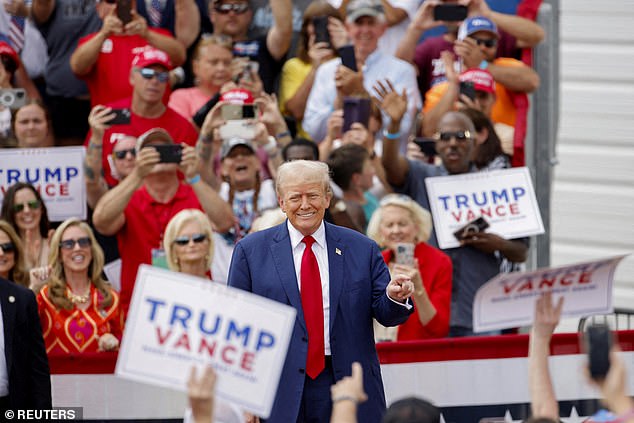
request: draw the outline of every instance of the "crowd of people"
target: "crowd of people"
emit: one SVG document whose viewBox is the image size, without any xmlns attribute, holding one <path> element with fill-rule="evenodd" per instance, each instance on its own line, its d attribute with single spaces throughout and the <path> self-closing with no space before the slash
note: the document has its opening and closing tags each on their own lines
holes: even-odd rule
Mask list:
<svg viewBox="0 0 634 423">
<path fill-rule="evenodd" d="M 425 182 L 426 177 L 467 174 L 522 165 L 528 97 L 539 85 L 539 77 L 521 53 L 542 41 L 545 32 L 531 19 L 492 11 L 485 0 L 326 0 L 304 1 L 210 0 L 138 1 L 133 9 L 124 9 L 127 2 L 68 0 L 15 0 L 0 8 L 0 140 L 3 148 L 36 148 L 85 145 L 84 171 L 89 220 L 49 221 L 43 196 L 28 182 L 15 183 L 4 191 L 0 224 L 0 277 L 35 292 L 44 341 L 32 341 L 51 355 L 118 350 L 139 264 L 151 264 L 250 291 L 292 305 L 299 310 L 271 421 L 329 421 L 347 421 L 359 404 L 359 421 L 379 422 L 386 408 L 374 342 L 472 336 L 472 301 L 479 287 L 505 269 L 520 267 L 527 257 L 529 238 L 509 239 L 487 231 L 463 239 L 457 248 L 439 249 Z M 410 400 L 393 406 L 385 421 L 396 422 L 411 409 L 437 416 L 430 404 Z M 104 264 L 121 259 L 120 291 L 103 276 Z M 208 371 L 200 382 L 192 375 L 190 388 L 205 400 L 215 377 Z M 209 403 L 197 399 L 193 417 L 211 416 Z M 444 6 L 458 15 L 441 18 L 435 15 Z M 443 25 L 447 31 L 440 35 L 424 34 Z M 337 257 L 330 255 L 326 245 L 337 245 Z M 0 406 L 4 406 L 3 383 L 0 377 Z M 347 249 L 369 254 L 346 255 Z M 23 22 L 16 33 L 13 20 Z"/>
</svg>

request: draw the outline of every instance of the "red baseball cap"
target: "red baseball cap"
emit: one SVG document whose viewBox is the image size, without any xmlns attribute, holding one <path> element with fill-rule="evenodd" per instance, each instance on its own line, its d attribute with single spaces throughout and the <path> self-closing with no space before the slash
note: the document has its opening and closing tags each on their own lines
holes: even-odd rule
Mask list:
<svg viewBox="0 0 634 423">
<path fill-rule="evenodd" d="M 163 51 L 155 48 L 149 47 L 136 54 L 132 61 L 132 67 L 143 68 L 153 65 L 160 65 L 164 67 L 168 70 L 172 69 L 172 64 L 170 59 L 168 55 Z"/>
<path fill-rule="evenodd" d="M 469 69 L 461 74 L 459 78 L 461 82 L 473 82 L 474 88 L 478 91 L 482 91 L 490 93 L 495 93 L 495 82 L 492 76 L 489 71 L 481 69 Z"/>
<path fill-rule="evenodd" d="M 254 104 L 254 98 L 252 92 L 245 89 L 239 88 L 237 89 L 233 89 L 226 92 L 220 97 L 220 101 L 232 104 Z"/>
<path fill-rule="evenodd" d="M 0 56 L 5 56 L 11 59 L 15 64 L 16 68 L 19 68 L 21 63 L 20 59 L 18 55 L 14 49 L 7 43 L 3 41 L 0 41 Z"/>
</svg>

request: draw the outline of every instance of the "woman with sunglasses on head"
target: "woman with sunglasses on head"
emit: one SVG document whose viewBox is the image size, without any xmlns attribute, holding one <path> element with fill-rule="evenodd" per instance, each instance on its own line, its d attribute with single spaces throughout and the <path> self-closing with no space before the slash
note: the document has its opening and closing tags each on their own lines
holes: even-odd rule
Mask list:
<svg viewBox="0 0 634 423">
<path fill-rule="evenodd" d="M 401 194 L 388 194 L 381 200 L 379 208 L 375 211 L 368 225 L 367 235 L 385 249 L 382 254 L 392 274 L 398 273 L 408 275 L 414 283 L 415 289 L 412 296 L 415 311 L 406 322 L 398 327 L 396 340 L 408 340 L 440 338 L 448 336 L 452 285 L 452 263 L 450 258 L 443 252 L 427 244 L 432 228 L 432 222 L 430 213 L 409 197 Z"/>
<path fill-rule="evenodd" d="M 211 279 L 211 266 L 214 252 L 213 233 L 208 217 L 198 209 L 185 209 L 176 214 L 169 222 L 166 228 L 163 240 L 163 244 L 169 269 L 178 272 L 184 273 L 203 278 Z"/>
<path fill-rule="evenodd" d="M 46 207 L 38 191 L 30 183 L 18 182 L 10 187 L 5 194 L 2 205 L 2 219 L 8 222 L 19 235 L 24 247 L 26 268 L 29 270 L 34 267 L 39 267 L 47 264 L 48 250 L 49 222 Z"/>
<path fill-rule="evenodd" d="M 52 237 L 49 257 L 50 269 L 47 285 L 42 288 L 37 297 L 40 315 L 47 353 L 78 353 L 117 350 L 121 339 L 123 323 L 120 308 L 119 296 L 101 276 L 104 262 L 103 252 L 99 246 L 90 227 L 78 219 L 72 218 L 63 222 L 57 229 Z"/>
<path fill-rule="evenodd" d="M 24 253 L 21 240 L 11 225 L 4 220 L 0 220 L 0 277 L 11 281 L 23 286 L 28 287 L 29 274 L 25 266 L 24 257 Z"/>
</svg>

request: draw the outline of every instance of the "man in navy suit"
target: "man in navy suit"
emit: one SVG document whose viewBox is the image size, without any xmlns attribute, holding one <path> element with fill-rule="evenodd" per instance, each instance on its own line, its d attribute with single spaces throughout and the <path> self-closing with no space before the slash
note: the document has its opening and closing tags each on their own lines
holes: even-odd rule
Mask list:
<svg viewBox="0 0 634 423">
<path fill-rule="evenodd" d="M 323 222 L 323 217 L 331 198 L 327 164 L 320 162 L 299 160 L 285 163 L 278 168 L 277 185 L 278 202 L 288 219 L 284 224 L 247 236 L 235 246 L 228 277 L 229 285 L 293 306 L 297 309 L 297 316 L 272 412 L 267 421 L 275 423 L 310 422 L 329 422 L 333 401 L 356 401 L 348 396 L 330 398 L 330 385 L 350 374 L 352 363 L 356 361 L 362 364 L 364 386 L 369 399 L 358 407 L 358 421 L 366 423 L 379 422 L 385 411 L 385 400 L 379 364 L 374 342 L 372 318 L 389 327 L 404 322 L 413 310 L 408 299 L 414 289 L 411 280 L 402 275 L 392 279 L 375 243 L 357 232 Z"/>
<path fill-rule="evenodd" d="M 52 409 L 50 375 L 48 361 L 44 344 L 36 300 L 34 294 L 29 290 L 5 279 L 0 277 L 0 304 L 3 330 L 1 335 L 5 364 L 0 363 L 0 410 L 4 411 L 8 409 Z"/>
</svg>

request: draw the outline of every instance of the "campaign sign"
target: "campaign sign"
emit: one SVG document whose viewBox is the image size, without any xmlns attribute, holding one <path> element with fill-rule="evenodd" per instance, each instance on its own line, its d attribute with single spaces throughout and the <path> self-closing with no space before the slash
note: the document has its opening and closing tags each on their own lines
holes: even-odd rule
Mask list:
<svg viewBox="0 0 634 423">
<path fill-rule="evenodd" d="M 17 182 L 26 182 L 32 184 L 41 195 L 46 206 L 49 220 L 54 222 L 63 221 L 74 216 L 85 220 L 87 215 L 86 192 L 83 165 L 85 151 L 83 147 L 53 147 L 49 148 L 25 149 L 20 148 L 10 149 L 0 149 L 0 201 L 2 200 L 7 189 Z"/>
<path fill-rule="evenodd" d="M 534 316 L 534 305 L 537 298 L 544 292 L 551 292 L 556 300 L 561 296 L 565 297 L 562 313 L 563 317 L 578 317 L 612 312 L 612 289 L 614 273 L 618 264 L 626 255 L 554 268 L 540 269 L 529 272 L 500 274 L 481 286 L 475 296 L 473 310 L 473 329 L 477 332 L 510 328 L 532 324 Z"/>
<path fill-rule="evenodd" d="M 540 234 L 545 232 L 528 169 L 524 167 L 484 172 L 426 178 L 425 180 L 438 243 L 442 249 L 459 247 L 460 243 L 453 233 L 482 216 L 490 226 L 487 231 L 509 239 Z"/>
<path fill-rule="evenodd" d="M 118 376 L 159 386 L 186 391 L 186 382 L 192 366 L 212 365 L 217 373 L 216 395 L 247 411 L 266 418 L 270 414 L 290 340 L 296 313 L 294 308 L 247 292 L 207 280 L 146 265 L 140 265 L 115 371 Z"/>
</svg>

